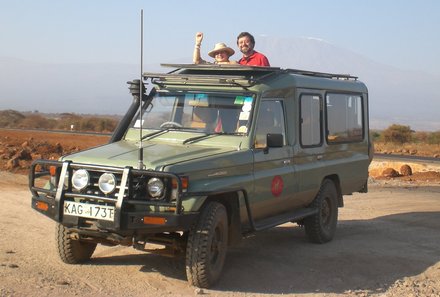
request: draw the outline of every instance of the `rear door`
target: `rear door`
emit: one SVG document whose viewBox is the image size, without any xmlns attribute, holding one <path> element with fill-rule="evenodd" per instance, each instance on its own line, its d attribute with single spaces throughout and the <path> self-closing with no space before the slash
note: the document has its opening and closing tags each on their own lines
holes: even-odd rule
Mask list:
<svg viewBox="0 0 440 297">
<path fill-rule="evenodd" d="M 325 150 L 323 129 L 324 129 L 323 119 L 324 115 L 323 108 L 324 105 L 323 92 L 315 90 L 299 89 L 298 93 L 297 109 L 299 113 L 298 133 L 299 137 L 299 142 L 296 146 L 294 160 L 294 166 L 298 173 L 299 183 L 298 191 L 296 199 L 297 203 L 304 205 L 308 204 L 313 200 L 319 189 L 322 179 L 322 169 Z"/>
</svg>

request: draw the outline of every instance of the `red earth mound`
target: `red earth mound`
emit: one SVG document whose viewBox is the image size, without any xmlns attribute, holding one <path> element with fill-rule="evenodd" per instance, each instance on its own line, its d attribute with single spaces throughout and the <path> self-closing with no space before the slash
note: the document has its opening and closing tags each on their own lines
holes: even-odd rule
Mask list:
<svg viewBox="0 0 440 297">
<path fill-rule="evenodd" d="M 6 130 L 0 128 L 0 170 L 5 170 L 16 173 L 22 173 L 27 174 L 33 160 L 40 159 L 51 159 L 55 160 L 63 155 L 78 151 L 91 147 L 104 144 L 109 140 L 110 136 L 92 135 L 82 135 L 70 133 L 60 133 L 40 131 Z"/>
</svg>

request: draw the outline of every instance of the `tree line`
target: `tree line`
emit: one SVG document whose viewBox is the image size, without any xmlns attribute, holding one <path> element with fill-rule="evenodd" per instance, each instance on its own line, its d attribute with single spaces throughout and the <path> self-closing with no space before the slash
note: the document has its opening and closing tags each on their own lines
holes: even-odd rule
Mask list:
<svg viewBox="0 0 440 297">
<path fill-rule="evenodd" d="M 49 116 L 38 112 L 28 113 L 22 113 L 12 110 L 2 110 L 0 113 L 0 128 L 42 129 L 65 130 L 97 132 L 113 132 L 117 125 L 120 119 L 118 117 L 104 116 L 92 116 L 88 115 L 84 116 L 70 113 L 65 113 Z M 417 132 L 413 130 L 408 126 L 397 124 L 393 124 L 384 130 L 373 130 L 371 133 L 374 141 L 380 142 L 400 144 L 409 143 L 417 143 L 440 144 L 440 130 L 435 132 Z"/>
<path fill-rule="evenodd" d="M 436 144 L 440 144 L 440 131 L 432 132 L 417 132 L 413 130 L 408 126 L 396 124 L 392 124 L 392 125 L 382 131 L 375 130 L 372 132 L 373 140 L 377 142 L 381 142 L 398 144 L 411 143 L 419 143 Z"/>
<path fill-rule="evenodd" d="M 113 132 L 117 125 L 120 119 L 118 117 L 106 116 L 92 116 L 88 115 L 84 116 L 70 113 L 66 113 L 51 115 L 42 114 L 37 112 L 29 113 L 22 113 L 12 110 L 4 110 L 0 112 L 0 128 L 38 129 L 61 130 L 65 130 L 95 132 Z"/>
</svg>

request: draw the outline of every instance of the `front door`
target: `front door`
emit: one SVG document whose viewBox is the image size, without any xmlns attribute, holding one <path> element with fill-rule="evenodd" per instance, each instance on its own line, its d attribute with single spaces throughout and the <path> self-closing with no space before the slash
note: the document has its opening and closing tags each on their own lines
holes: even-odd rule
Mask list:
<svg viewBox="0 0 440 297">
<path fill-rule="evenodd" d="M 289 210 L 288 205 L 288 201 L 296 187 L 295 183 L 292 156 L 293 151 L 291 146 L 287 144 L 286 137 L 285 105 L 283 99 L 263 99 L 260 104 L 257 121 L 254 145 L 254 166 L 255 190 L 252 196 L 252 210 L 255 220 L 261 219 L 270 216 Z M 268 148 L 266 144 L 267 133 L 282 134 L 284 139 L 284 145 L 281 147 L 274 147 Z"/>
</svg>

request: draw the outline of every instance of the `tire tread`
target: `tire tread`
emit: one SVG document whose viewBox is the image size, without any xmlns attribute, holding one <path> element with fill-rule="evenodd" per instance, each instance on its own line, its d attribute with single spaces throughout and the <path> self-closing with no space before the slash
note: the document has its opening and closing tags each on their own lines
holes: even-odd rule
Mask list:
<svg viewBox="0 0 440 297">
<path fill-rule="evenodd" d="M 314 243 L 325 243 L 331 241 L 334 235 L 336 227 L 336 223 L 335 222 L 329 235 L 324 231 L 321 224 L 321 205 L 326 196 L 328 191 L 332 200 L 335 218 L 332 218 L 337 222 L 338 211 L 337 200 L 337 193 L 336 188 L 333 181 L 325 179 L 321 186 L 319 191 L 311 206 L 312 207 L 320 210 L 318 213 L 309 217 L 304 220 L 304 224 L 306 233 L 310 241 Z"/>
<path fill-rule="evenodd" d="M 96 247 L 97 243 L 82 242 L 78 240 L 75 240 L 70 237 L 70 232 L 68 228 L 60 224 L 57 223 L 55 237 L 56 235 L 56 245 L 59 256 L 62 261 L 67 264 L 75 264 L 82 263 L 90 259 Z"/>
<path fill-rule="evenodd" d="M 217 217 L 223 218 L 227 217 L 226 210 L 222 204 L 215 202 L 210 202 L 202 212 L 201 216 L 198 221 L 192 229 L 188 237 L 186 259 L 186 271 L 188 282 L 194 286 L 202 288 L 208 288 L 216 281 L 218 277 L 214 276 L 214 280 L 210 272 L 209 261 L 209 255 L 207 251 L 210 240 L 210 233 L 215 226 Z M 227 230 L 223 235 L 225 236 L 224 240 L 227 240 Z M 219 271 L 221 269 L 224 263 L 221 263 Z M 224 262 L 224 258 L 220 261 Z"/>
</svg>

